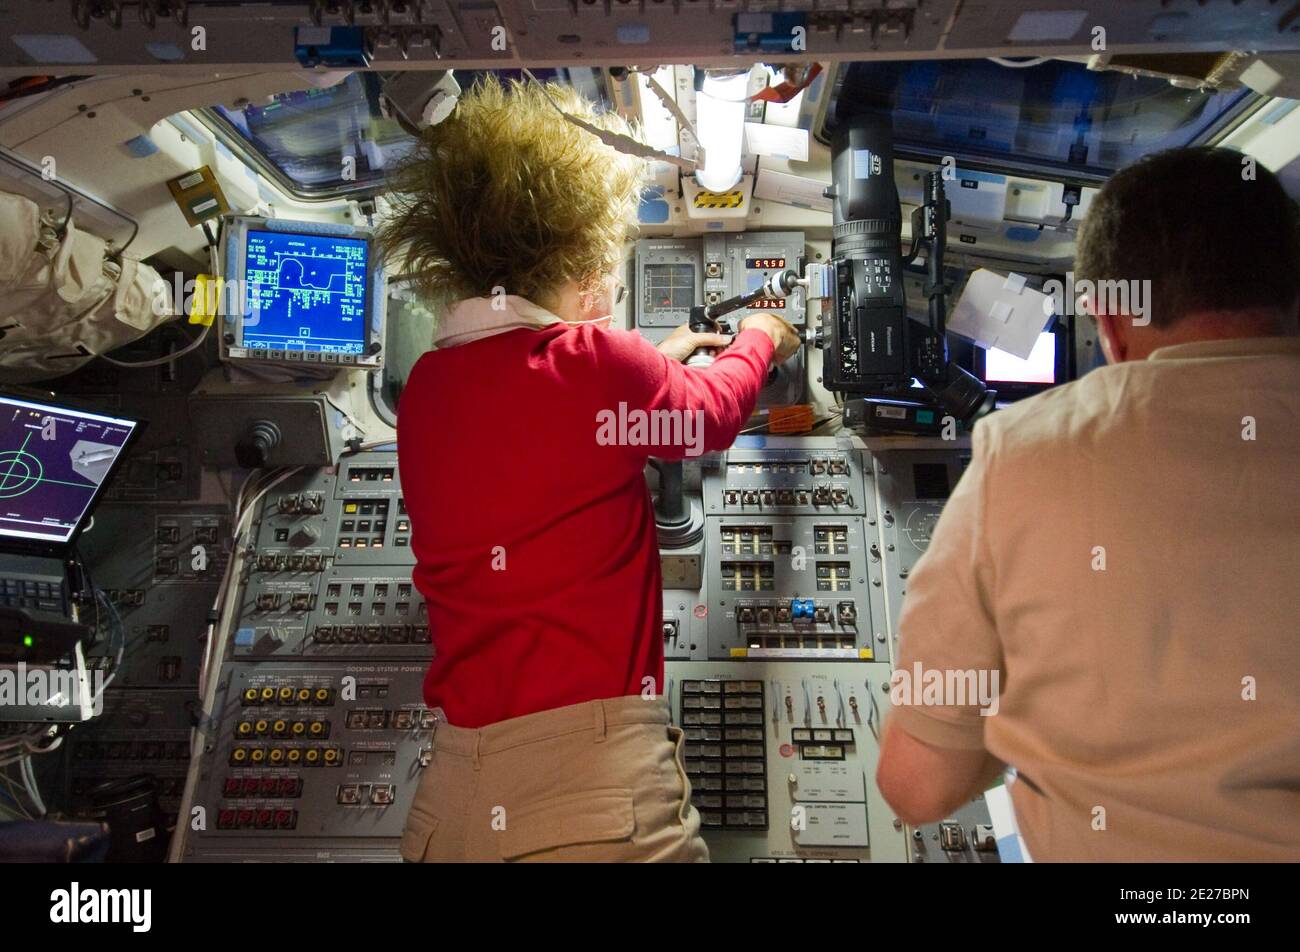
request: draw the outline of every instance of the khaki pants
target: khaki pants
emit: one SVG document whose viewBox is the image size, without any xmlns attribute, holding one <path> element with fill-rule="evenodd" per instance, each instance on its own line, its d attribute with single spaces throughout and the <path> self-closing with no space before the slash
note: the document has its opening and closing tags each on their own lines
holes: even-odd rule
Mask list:
<svg viewBox="0 0 1300 952">
<path fill-rule="evenodd" d="M 432 759 L 421 780 L 401 839 L 400 852 L 406 862 L 708 862 L 708 849 L 699 835 L 700 816 L 690 802 L 690 788 L 682 757 L 683 731 L 670 725 L 667 702 L 630 696 L 583 703 L 495 723 L 476 730 L 438 723 L 432 740 Z"/>
</svg>

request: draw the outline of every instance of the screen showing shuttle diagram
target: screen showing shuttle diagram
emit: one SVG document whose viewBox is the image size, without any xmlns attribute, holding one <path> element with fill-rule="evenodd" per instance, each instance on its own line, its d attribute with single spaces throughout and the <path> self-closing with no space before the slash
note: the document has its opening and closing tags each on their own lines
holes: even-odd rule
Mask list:
<svg viewBox="0 0 1300 952">
<path fill-rule="evenodd" d="M 0 396 L 0 540 L 9 539 L 59 543 L 68 541 L 78 528 L 138 423 L 81 411 Z"/>
<path fill-rule="evenodd" d="M 363 354 L 367 341 L 366 310 L 368 275 L 368 241 L 338 236 L 250 230 L 246 239 L 243 277 L 246 283 L 243 346 L 255 350 Z"/>
</svg>

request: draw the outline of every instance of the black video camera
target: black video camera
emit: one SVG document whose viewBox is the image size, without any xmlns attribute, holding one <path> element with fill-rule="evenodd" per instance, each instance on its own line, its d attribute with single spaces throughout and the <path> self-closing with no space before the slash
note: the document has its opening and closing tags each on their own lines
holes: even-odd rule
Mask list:
<svg viewBox="0 0 1300 952">
<path fill-rule="evenodd" d="M 826 193 L 834 205 L 829 307 L 822 320 L 823 382 L 828 389 L 850 396 L 879 397 L 896 406 L 901 402 L 933 407 L 968 424 L 991 410 L 997 395 L 949 358 L 944 328 L 945 297 L 949 289 L 942 279 L 948 205 L 940 172 L 927 174 L 924 203 L 913 216 L 913 251 L 905 259 L 901 245 L 901 209 L 894 177 L 892 127 L 887 112 L 866 111 L 842 122 L 833 139 L 832 185 Z M 907 310 L 902 271 L 924 244 L 928 251 L 928 279 L 924 288 L 929 302 L 928 320 L 914 319 Z"/>
</svg>

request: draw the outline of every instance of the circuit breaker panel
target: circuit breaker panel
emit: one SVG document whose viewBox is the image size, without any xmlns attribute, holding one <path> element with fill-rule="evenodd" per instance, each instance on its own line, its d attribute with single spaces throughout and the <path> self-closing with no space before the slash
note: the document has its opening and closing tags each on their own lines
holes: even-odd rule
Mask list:
<svg viewBox="0 0 1300 952">
<path fill-rule="evenodd" d="M 888 707 L 889 665 L 882 663 L 768 661 L 676 662 L 667 665 L 668 690 L 675 723 L 684 730 L 684 764 L 713 862 L 902 862 L 907 856 L 905 835 L 876 789 L 873 779 L 879 752 L 879 730 Z"/>
</svg>

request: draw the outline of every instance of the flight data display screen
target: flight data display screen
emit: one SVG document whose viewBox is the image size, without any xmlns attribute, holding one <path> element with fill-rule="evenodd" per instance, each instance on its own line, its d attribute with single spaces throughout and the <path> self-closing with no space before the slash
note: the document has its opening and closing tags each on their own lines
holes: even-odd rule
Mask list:
<svg viewBox="0 0 1300 952">
<path fill-rule="evenodd" d="M 249 229 L 246 236 L 243 278 L 245 282 L 242 345 L 247 349 L 347 354 L 363 354 L 367 344 L 366 306 L 368 291 L 368 242 L 364 239 L 327 235 L 313 235 Z"/>
<path fill-rule="evenodd" d="M 90 508 L 104 480 L 109 476 L 138 423 L 91 413 L 0 396 L 0 542 L 6 539 L 61 543 L 70 540 Z"/>
</svg>

